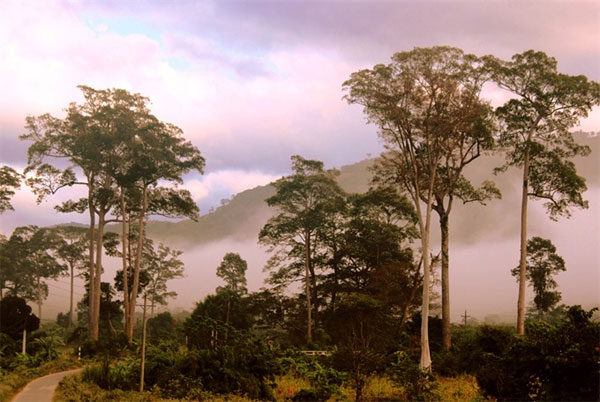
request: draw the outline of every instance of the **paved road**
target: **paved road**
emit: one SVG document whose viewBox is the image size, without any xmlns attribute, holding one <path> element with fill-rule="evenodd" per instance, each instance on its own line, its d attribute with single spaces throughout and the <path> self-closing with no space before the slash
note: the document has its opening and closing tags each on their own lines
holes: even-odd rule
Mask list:
<svg viewBox="0 0 600 402">
<path fill-rule="evenodd" d="M 24 389 L 13 398 L 12 402 L 51 402 L 53 394 L 58 384 L 65 376 L 72 375 L 79 373 L 82 369 L 81 368 L 48 375 L 32 381 L 26 385 Z"/>
</svg>

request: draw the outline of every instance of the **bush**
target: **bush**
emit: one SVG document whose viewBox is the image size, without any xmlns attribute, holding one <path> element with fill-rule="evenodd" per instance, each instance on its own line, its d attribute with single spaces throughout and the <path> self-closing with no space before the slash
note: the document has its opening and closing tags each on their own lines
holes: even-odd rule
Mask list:
<svg viewBox="0 0 600 402">
<path fill-rule="evenodd" d="M 81 357 L 86 357 L 91 358 L 99 355 L 103 355 L 111 357 L 119 357 L 126 351 L 134 346 L 129 343 L 127 336 L 123 333 L 119 333 L 116 335 L 108 337 L 103 337 L 97 340 L 87 339 L 81 343 Z M 77 349 L 76 347 L 75 353 L 77 353 Z"/>
<path fill-rule="evenodd" d="M 413 362 L 405 352 L 400 351 L 396 353 L 396 361 L 392 363 L 389 372 L 390 377 L 399 385 L 404 388 L 406 396 L 409 401 L 437 401 L 438 397 L 435 392 L 438 386 L 434 376 L 431 372 L 421 370 L 417 364 Z"/>
<path fill-rule="evenodd" d="M 140 367 L 137 359 L 121 361 L 111 367 L 109 358 L 105 357 L 100 366 L 94 366 L 86 368 L 82 374 L 83 382 L 93 383 L 107 390 L 119 389 L 124 390 L 134 390 L 138 388 L 140 375 Z"/>
<path fill-rule="evenodd" d="M 308 380 L 310 384 L 310 388 L 300 390 L 292 399 L 296 401 L 303 401 L 326 400 L 333 396 L 337 396 L 341 395 L 340 388 L 347 375 L 328 366 L 326 359 L 302 355 L 292 355 L 284 358 L 280 362 L 281 366 L 294 376 L 303 378 Z"/>
<path fill-rule="evenodd" d="M 596 400 L 599 394 L 600 360 L 600 350 L 597 343 L 600 338 L 600 324 L 590 320 L 595 310 L 585 311 L 579 306 L 574 306 L 567 309 L 565 318 L 556 325 L 542 321 L 530 322 L 526 330 L 526 336 L 522 338 L 514 337 L 507 348 L 483 356 L 483 363 L 476 371 L 477 381 L 485 393 L 501 400 L 520 400 L 535 399 L 558 400 Z"/>
<path fill-rule="evenodd" d="M 433 366 L 437 373 L 446 376 L 456 376 L 464 374 L 474 374 L 475 370 L 479 367 L 486 356 L 491 355 L 499 356 L 506 350 L 516 337 L 515 328 L 500 326 L 489 326 L 485 325 L 478 327 L 458 327 L 453 329 L 452 336 L 452 346 L 450 351 L 441 350 L 437 352 L 433 353 Z"/>
<path fill-rule="evenodd" d="M 182 397 L 184 391 L 200 387 L 213 393 L 222 394 L 228 393 L 245 394 L 252 398 L 268 399 L 272 397 L 271 388 L 275 375 L 280 373 L 280 368 L 273 352 L 260 341 L 245 333 L 205 317 L 193 316 L 186 324 L 186 331 L 190 337 L 191 350 L 184 352 L 178 352 L 173 344 L 162 344 L 157 347 L 148 347 L 146 370 L 146 385 L 150 387 L 157 385 L 162 391 L 165 397 Z M 210 337 L 207 342 L 201 340 L 201 334 L 210 333 L 227 334 L 211 343 Z"/>
</svg>

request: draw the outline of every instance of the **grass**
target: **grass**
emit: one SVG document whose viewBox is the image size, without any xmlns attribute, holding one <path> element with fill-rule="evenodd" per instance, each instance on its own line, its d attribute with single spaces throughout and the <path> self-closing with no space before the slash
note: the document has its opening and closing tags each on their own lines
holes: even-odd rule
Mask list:
<svg viewBox="0 0 600 402">
<path fill-rule="evenodd" d="M 441 401 L 456 402 L 461 402 L 465 401 L 474 402 L 479 402 L 488 400 L 483 395 L 474 377 L 469 375 L 462 375 L 457 377 L 438 377 L 439 388 L 438 388 L 437 393 Z"/>
<path fill-rule="evenodd" d="M 0 402 L 7 402 L 27 384 L 34 379 L 43 376 L 54 373 L 80 367 L 81 365 L 72 354 L 72 350 L 68 348 L 60 348 L 59 359 L 44 363 L 38 367 L 30 368 L 31 367 L 20 366 L 12 370 L 7 370 L 0 372 Z"/>
<path fill-rule="evenodd" d="M 145 402 L 176 402 L 180 400 L 160 398 L 158 390 L 151 390 L 141 393 L 133 391 L 111 390 L 105 390 L 94 384 L 83 382 L 80 375 L 65 378 L 59 385 L 54 397 L 54 402 L 95 402 L 118 401 Z M 486 401 L 479 388 L 474 377 L 465 375 L 454 378 L 448 377 L 437 377 L 439 386 L 435 393 L 439 401 L 456 402 L 481 402 Z M 363 401 L 404 401 L 406 398 L 403 390 L 386 377 L 380 376 L 373 376 L 368 379 L 363 392 Z M 276 378 L 276 386 L 274 390 L 274 395 L 277 401 L 290 401 L 300 390 L 311 388 L 308 380 L 291 374 L 287 374 Z M 197 400 L 216 402 L 248 402 L 252 400 L 238 395 L 213 395 L 207 392 L 198 391 Z M 341 395 L 331 397 L 329 401 L 354 402 L 354 389 L 347 383 L 341 387 Z"/>
</svg>

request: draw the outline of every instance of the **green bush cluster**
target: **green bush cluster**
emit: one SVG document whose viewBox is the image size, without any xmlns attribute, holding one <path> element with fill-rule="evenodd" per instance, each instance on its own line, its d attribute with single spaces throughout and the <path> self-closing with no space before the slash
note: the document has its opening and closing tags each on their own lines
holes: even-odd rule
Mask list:
<svg viewBox="0 0 600 402">
<path fill-rule="evenodd" d="M 500 400 L 596 400 L 600 394 L 599 384 L 600 372 L 600 349 L 597 344 L 600 337 L 600 323 L 591 320 L 594 310 L 586 311 L 579 306 L 572 306 L 566 310 L 563 318 L 554 322 L 539 320 L 530 320 L 527 325 L 525 337 L 518 337 L 513 329 L 483 326 L 476 329 L 457 331 L 453 334 L 453 346 L 450 352 L 435 354 L 434 367 L 443 375 L 455 375 L 463 373 L 473 374 L 485 394 Z"/>
<path fill-rule="evenodd" d="M 307 389 L 300 390 L 293 398 L 294 401 L 305 401 L 326 400 L 333 396 L 341 396 L 340 387 L 348 375 L 331 367 L 331 363 L 325 358 L 302 355 L 295 352 L 291 352 L 286 356 L 280 359 L 279 362 L 283 371 L 293 374 L 295 376 L 307 379 L 310 383 L 311 387 Z"/>
</svg>

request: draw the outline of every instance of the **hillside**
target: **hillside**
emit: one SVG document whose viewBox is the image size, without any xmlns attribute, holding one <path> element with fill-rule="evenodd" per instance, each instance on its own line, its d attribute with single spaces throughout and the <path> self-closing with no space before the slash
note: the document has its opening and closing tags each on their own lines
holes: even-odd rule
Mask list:
<svg viewBox="0 0 600 402">
<path fill-rule="evenodd" d="M 199 218 L 198 223 L 188 220 L 177 222 L 151 221 L 147 228 L 149 237 L 182 248 L 201 245 L 226 238 L 239 241 L 256 240 L 260 229 L 275 211 L 266 205 L 265 200 L 275 193 L 271 184 L 247 190 L 236 195 L 230 202 Z M 511 169 L 506 173 L 496 176 L 492 174 L 492 169 L 502 163 L 501 156 L 487 156 L 480 158 L 467 169 L 466 174 L 476 185 L 487 179 L 494 180 L 502 192 L 502 199 L 489 202 L 487 206 L 472 204 L 466 206 L 458 205 L 453 215 L 452 231 L 455 237 L 453 241 L 469 243 L 477 239 L 484 233 L 494 232 L 496 236 L 503 237 L 517 228 L 497 222 L 497 217 L 518 208 L 520 172 L 516 169 Z M 585 158 L 579 158 L 575 161 L 580 174 L 586 178 L 589 188 L 598 188 L 600 177 L 600 137 L 591 137 L 580 134 L 577 141 L 589 145 L 592 149 L 591 155 Z M 371 175 L 368 168 L 372 163 L 372 159 L 341 167 L 338 181 L 344 190 L 351 193 L 367 191 Z M 532 216 L 531 226 L 534 232 L 538 223 Z M 470 224 L 475 220 L 479 222 L 476 228 Z M 594 195 L 588 191 L 587 198 Z"/>
</svg>

